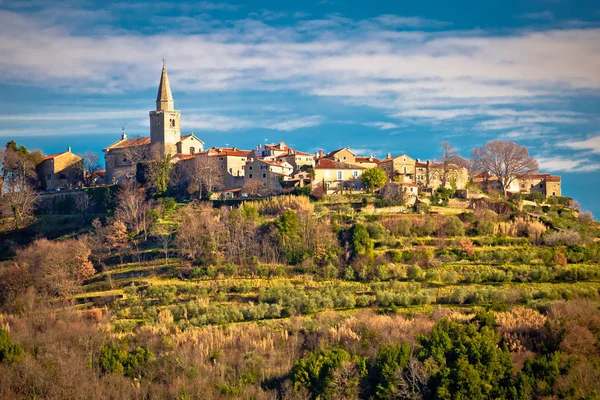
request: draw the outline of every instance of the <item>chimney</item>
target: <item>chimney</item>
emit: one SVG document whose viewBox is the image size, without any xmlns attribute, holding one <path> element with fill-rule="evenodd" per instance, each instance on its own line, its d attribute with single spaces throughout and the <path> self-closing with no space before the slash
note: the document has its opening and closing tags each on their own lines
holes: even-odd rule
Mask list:
<svg viewBox="0 0 600 400">
<path fill-rule="evenodd" d="M 323 149 L 320 149 L 319 152 L 319 158 L 322 158 L 323 156 Z"/>
<path fill-rule="evenodd" d="M 69 146 L 67 150 L 67 152 L 71 153 L 71 147 Z"/>
<path fill-rule="evenodd" d="M 391 153 L 387 153 L 387 154 L 386 158 L 389 159 L 391 158 Z"/>
</svg>

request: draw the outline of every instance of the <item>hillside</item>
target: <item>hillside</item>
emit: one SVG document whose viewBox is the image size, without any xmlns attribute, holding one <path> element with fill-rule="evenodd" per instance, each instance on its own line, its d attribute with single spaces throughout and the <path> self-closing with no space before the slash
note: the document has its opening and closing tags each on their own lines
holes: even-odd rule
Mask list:
<svg viewBox="0 0 600 400">
<path fill-rule="evenodd" d="M 119 192 L 115 203 L 88 215 L 38 215 L 37 224 L 4 237 L 5 259 L 0 271 L 0 298 L 4 312 L 0 320 L 0 398 L 87 398 L 89 393 L 108 398 L 332 398 L 595 398 L 600 392 L 600 266 L 600 226 L 567 198 L 501 200 L 486 197 L 470 200 L 451 199 L 413 209 L 398 205 L 390 208 L 375 195 L 342 195 L 311 199 L 305 196 L 284 196 L 241 202 L 176 202 L 169 198 L 132 201 L 136 194 Z"/>
</svg>

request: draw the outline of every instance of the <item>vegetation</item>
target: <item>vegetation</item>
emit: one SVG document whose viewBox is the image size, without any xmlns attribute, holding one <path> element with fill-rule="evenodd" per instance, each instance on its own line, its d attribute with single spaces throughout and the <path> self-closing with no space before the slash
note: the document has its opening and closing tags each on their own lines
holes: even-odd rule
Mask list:
<svg viewBox="0 0 600 400">
<path fill-rule="evenodd" d="M 88 189 L 85 195 L 92 203 L 70 214 L 57 213 L 73 205 L 49 204 L 47 213 L 39 209 L 27 227 L 13 229 L 14 221 L 3 222 L 10 235 L 3 236 L 0 270 L 0 398 L 89 398 L 91 392 L 98 398 L 411 399 L 493 399 L 596 398 L 600 392 L 600 226 L 568 199 L 507 200 L 486 198 L 475 204 L 455 199 L 453 189 L 440 189 L 427 199 L 435 211 L 418 213 L 384 204 L 373 213 L 375 201 L 403 202 L 402 195 L 385 189 L 382 193 L 310 198 L 307 191 L 260 200 L 226 203 L 206 201 L 207 182 L 188 182 L 193 201 L 179 203 L 171 188 L 160 190 L 164 169 L 159 168 L 156 182 L 150 178 L 145 186 L 130 181 L 117 187 Z M 445 158 L 448 163 L 459 162 L 449 146 Z"/>
</svg>

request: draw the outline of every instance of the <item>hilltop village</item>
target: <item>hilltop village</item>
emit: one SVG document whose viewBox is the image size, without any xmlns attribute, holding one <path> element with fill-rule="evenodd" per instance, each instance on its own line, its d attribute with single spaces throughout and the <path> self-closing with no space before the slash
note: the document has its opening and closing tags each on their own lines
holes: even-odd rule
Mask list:
<svg viewBox="0 0 600 400">
<path fill-rule="evenodd" d="M 174 177 L 170 183 L 213 199 L 227 199 L 271 196 L 303 188 L 324 194 L 354 193 L 370 189 L 361 175 L 370 169 L 377 168 L 385 172 L 387 185 L 395 185 L 395 190 L 401 192 L 408 203 L 414 203 L 420 194 L 433 193 L 440 188 L 458 190 L 464 197 L 468 196 L 467 187 L 476 187 L 484 191 L 504 191 L 506 195 L 539 193 L 545 197 L 561 196 L 561 178 L 532 169 L 505 182 L 487 170 L 470 168 L 469 162 L 451 151 L 445 153 L 443 158 L 435 161 L 421 160 L 405 154 L 395 155 L 388 153 L 383 160 L 370 155 L 356 154 L 348 146 L 325 153 L 322 149 L 313 154 L 292 148 L 283 142 L 259 145 L 250 150 L 233 147 L 213 147 L 205 149 L 205 143 L 193 133 L 181 135 L 181 114 L 175 107 L 166 67 L 163 64 L 156 102 L 156 109 L 149 112 L 150 137 L 130 137 L 123 131 L 119 140 L 104 149 L 105 170 L 86 171 L 82 157 L 72 153 L 70 146 L 66 152 L 45 156 L 37 167 L 41 188 L 52 191 L 75 187 L 85 181 L 95 184 L 118 184 L 128 180 L 144 178 L 143 166 L 146 162 L 161 160 L 168 163 Z"/>
</svg>

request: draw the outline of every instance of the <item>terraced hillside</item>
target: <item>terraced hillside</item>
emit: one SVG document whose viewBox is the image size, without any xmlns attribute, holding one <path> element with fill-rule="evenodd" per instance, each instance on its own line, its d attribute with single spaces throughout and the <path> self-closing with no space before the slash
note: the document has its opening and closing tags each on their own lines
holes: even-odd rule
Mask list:
<svg viewBox="0 0 600 400">
<path fill-rule="evenodd" d="M 519 200 L 451 201 L 448 207 L 432 207 L 420 214 L 397 207 L 381 207 L 374 197 L 351 195 L 312 201 L 307 197 L 287 196 L 232 205 L 197 202 L 180 204 L 164 200 L 136 212 L 119 209 L 82 226 L 59 241 L 38 240 L 18 250 L 2 269 L 2 299 L 5 311 L 0 320 L 10 331 L 9 339 L 22 349 L 13 362 L 0 362 L 0 393 L 10 397 L 84 397 L 91 389 L 105 397 L 192 398 L 593 398 L 600 393 L 600 310 L 600 227 L 563 197 L 541 202 Z M 67 260 L 88 261 L 93 270 Z"/>
</svg>

